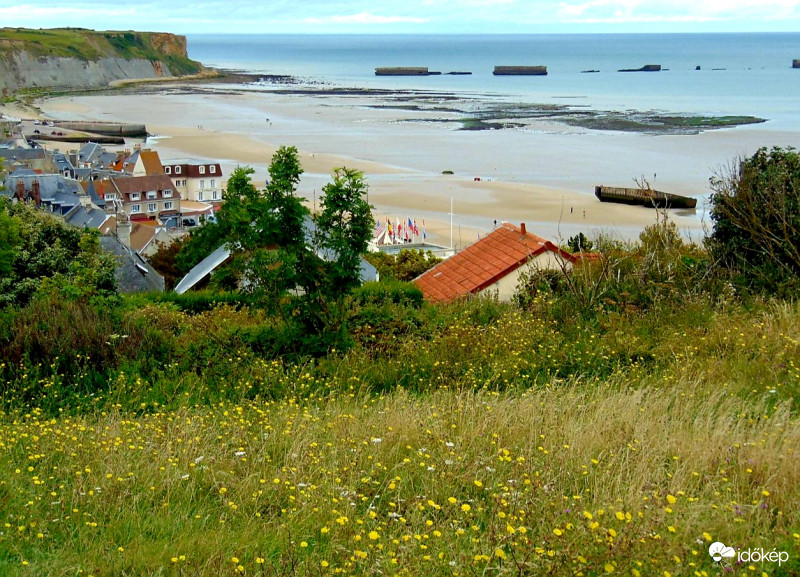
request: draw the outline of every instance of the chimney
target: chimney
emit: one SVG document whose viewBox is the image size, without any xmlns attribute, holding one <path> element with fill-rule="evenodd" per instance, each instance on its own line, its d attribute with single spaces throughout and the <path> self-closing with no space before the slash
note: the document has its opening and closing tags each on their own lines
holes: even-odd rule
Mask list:
<svg viewBox="0 0 800 577">
<path fill-rule="evenodd" d="M 526 225 L 523 221 L 520 226 L 522 236 L 527 234 L 526 228 Z"/>
<path fill-rule="evenodd" d="M 17 182 L 15 194 L 16 199 L 20 201 L 25 201 L 25 194 L 24 183 L 22 180 L 18 180 Z"/>
<path fill-rule="evenodd" d="M 42 205 L 41 204 L 40 184 L 38 180 L 34 180 L 32 187 L 32 196 L 36 206 Z"/>
<path fill-rule="evenodd" d="M 134 151 L 141 151 L 142 147 L 143 146 L 139 143 L 136 143 L 134 146 Z"/>
<path fill-rule="evenodd" d="M 89 208 L 91 204 L 91 200 L 89 196 L 90 195 L 83 193 L 85 194 L 80 194 L 78 195 L 80 206 L 87 208 Z"/>
<path fill-rule="evenodd" d="M 117 218 L 117 222 L 116 226 L 117 236 L 120 241 L 125 247 L 130 249 L 131 241 L 131 235 L 132 223 L 126 214 L 120 213 Z"/>
</svg>

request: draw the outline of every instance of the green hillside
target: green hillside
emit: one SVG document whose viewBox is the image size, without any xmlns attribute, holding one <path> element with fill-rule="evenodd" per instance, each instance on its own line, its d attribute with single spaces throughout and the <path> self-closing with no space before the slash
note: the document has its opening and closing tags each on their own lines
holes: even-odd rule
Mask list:
<svg viewBox="0 0 800 577">
<path fill-rule="evenodd" d="M 103 58 L 144 59 L 152 61 L 163 61 L 168 67 L 173 75 L 183 75 L 196 73 L 202 70 L 202 64 L 187 58 L 185 37 L 162 33 L 123 31 L 98 31 L 74 28 L 32 30 L 19 28 L 2 28 L 0 32 L 0 58 L 22 50 L 33 56 L 76 58 L 81 60 L 92 61 Z"/>
</svg>

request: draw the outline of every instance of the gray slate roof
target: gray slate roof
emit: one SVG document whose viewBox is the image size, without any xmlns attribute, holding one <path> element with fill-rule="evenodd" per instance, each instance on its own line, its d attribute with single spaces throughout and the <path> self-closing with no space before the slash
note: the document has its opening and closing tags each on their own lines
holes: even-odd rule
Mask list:
<svg viewBox="0 0 800 577">
<path fill-rule="evenodd" d="M 150 292 L 164 292 L 164 278 L 156 272 L 143 258 L 123 245 L 116 236 L 105 235 L 100 237 L 100 244 L 104 250 L 117 256 L 118 264 L 115 274 L 119 291 L 125 293 Z"/>
<path fill-rule="evenodd" d="M 22 160 L 40 160 L 46 158 L 46 154 L 43 148 L 34 148 L 30 149 L 22 148 L 0 148 L 0 157 L 4 158 Z"/>
<path fill-rule="evenodd" d="M 105 201 L 96 191 L 93 180 L 90 179 L 87 192 L 90 198 L 92 203 L 101 208 L 105 208 L 106 204 Z"/>
<path fill-rule="evenodd" d="M 102 224 L 110 217 L 100 208 L 88 206 L 87 207 L 75 206 L 63 217 L 67 223 L 81 228 L 85 227 L 91 229 L 99 229 Z"/>
<path fill-rule="evenodd" d="M 62 216 L 68 213 L 71 208 L 80 204 L 78 195 L 84 193 L 78 181 L 55 174 L 49 174 L 41 175 L 29 170 L 18 170 L 6 177 L 5 182 L 5 189 L 0 194 L 10 197 L 14 196 L 17 186 L 17 182 L 22 181 L 26 191 L 32 190 L 34 180 L 39 182 L 41 200 L 42 204 L 50 208 L 52 212 Z"/>
<path fill-rule="evenodd" d="M 104 153 L 105 151 L 101 145 L 92 142 L 88 142 L 78 151 L 78 159 L 82 162 L 94 163 L 98 156 Z"/>
</svg>

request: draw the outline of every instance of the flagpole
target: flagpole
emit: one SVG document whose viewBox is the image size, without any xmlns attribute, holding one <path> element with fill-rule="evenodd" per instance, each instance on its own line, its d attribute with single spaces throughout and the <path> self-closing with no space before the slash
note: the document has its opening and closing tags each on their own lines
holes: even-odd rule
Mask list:
<svg viewBox="0 0 800 577">
<path fill-rule="evenodd" d="M 449 212 L 450 218 L 450 248 L 453 249 L 453 198 L 451 195 L 450 204 L 450 214 Z"/>
</svg>

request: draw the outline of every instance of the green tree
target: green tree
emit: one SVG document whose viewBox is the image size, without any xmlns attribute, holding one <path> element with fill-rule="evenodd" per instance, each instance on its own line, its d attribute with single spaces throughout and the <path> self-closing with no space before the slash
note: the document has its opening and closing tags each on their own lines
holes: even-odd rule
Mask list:
<svg viewBox="0 0 800 577">
<path fill-rule="evenodd" d="M 168 244 L 157 242 L 157 250 L 148 259 L 149 264 L 164 278 L 166 289 L 171 291 L 176 285 L 182 276 L 182 272 L 179 268 L 177 262 L 178 255 L 188 240 L 185 236 L 174 240 Z"/>
<path fill-rule="evenodd" d="M 279 296 L 300 285 L 300 266 L 309 259 L 305 236 L 304 221 L 309 212 L 296 192 L 302 171 L 296 148 L 283 146 L 276 151 L 269 167 L 270 179 L 265 190 L 259 190 L 252 184 L 251 177 L 254 171 L 251 167 L 237 167 L 228 180 L 225 195 L 226 201 L 217 213 L 215 222 L 209 222 L 192 233 L 189 240 L 176 257 L 177 268 L 184 274 L 223 243 L 232 251 L 232 260 L 214 273 L 214 280 L 226 289 L 242 288 L 261 297 L 263 304 L 270 307 L 277 304 Z"/>
<path fill-rule="evenodd" d="M 370 206 L 366 200 L 367 188 L 363 173 L 354 169 L 340 168 L 333 173 L 333 181 L 322 188 L 321 211 L 316 220 L 315 245 L 326 254 L 325 258 L 329 263 L 329 280 L 335 293 L 348 292 L 360 284 L 360 255 L 365 253 L 371 236 L 374 222 Z"/>
<path fill-rule="evenodd" d="M 11 274 L 13 270 L 14 257 L 17 251 L 17 247 L 21 244 L 20 229 L 20 222 L 19 218 L 11 215 L 5 203 L 0 209 L 0 277 L 4 277 Z"/>
<path fill-rule="evenodd" d="M 0 203 L 0 236 L 7 236 L 8 242 L 0 242 L 0 261 L 4 262 L 5 274 L 0 275 L 0 304 L 25 306 L 43 285 L 49 283 L 67 296 L 81 296 L 104 295 L 115 293 L 116 285 L 114 278 L 115 262 L 114 257 L 102 251 L 99 245 L 99 231 L 82 230 L 67 224 L 53 215 L 25 203 L 14 203 L 4 198 Z"/>
<path fill-rule="evenodd" d="M 320 335 L 323 346 L 344 346 L 347 340 L 346 317 L 347 310 L 346 301 L 353 289 L 361 284 L 360 271 L 360 256 L 365 252 L 372 233 L 373 220 L 371 207 L 366 200 L 367 186 L 362 173 L 356 170 L 340 168 L 333 173 L 333 181 L 323 187 L 320 202 L 322 211 L 316 217 L 313 239 L 315 252 L 306 256 L 301 268 L 301 282 L 303 289 L 302 319 L 308 331 Z"/>
<path fill-rule="evenodd" d="M 407 282 L 412 280 L 442 261 L 442 259 L 435 256 L 432 252 L 419 249 L 401 249 L 396 255 L 383 252 L 366 253 L 365 257 L 379 272 L 381 280 L 394 280 Z"/>
<path fill-rule="evenodd" d="M 783 149 L 776 147 L 769 150 L 762 148 L 748 159 L 739 161 L 711 179 L 711 217 L 715 225 L 709 240 L 709 248 L 716 261 L 723 266 L 734 271 L 749 285 L 774 290 L 786 281 L 796 282 L 800 269 L 800 155 L 792 148 Z"/>
<path fill-rule="evenodd" d="M 567 242 L 570 251 L 574 253 L 585 252 L 591 251 L 594 245 L 594 243 L 590 240 L 580 231 L 578 234 L 569 238 Z"/>
</svg>

